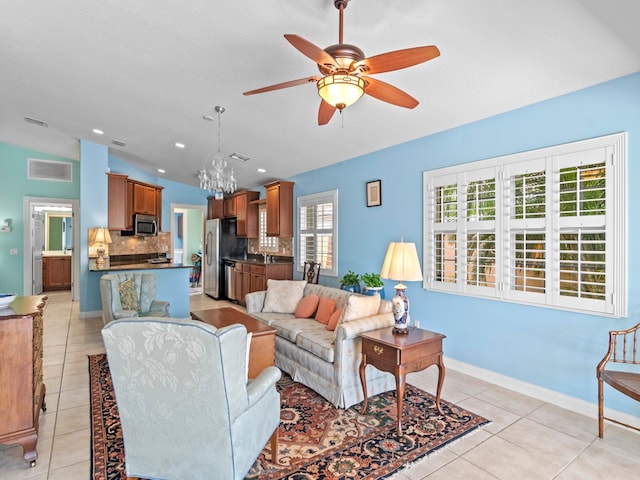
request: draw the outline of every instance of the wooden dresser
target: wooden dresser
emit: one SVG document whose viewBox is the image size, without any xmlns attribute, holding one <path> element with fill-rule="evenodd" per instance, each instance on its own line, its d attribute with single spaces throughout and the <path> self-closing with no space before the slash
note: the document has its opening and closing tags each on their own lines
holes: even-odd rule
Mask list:
<svg viewBox="0 0 640 480">
<path fill-rule="evenodd" d="M 7 309 L 0 309 L 0 444 L 18 444 L 22 446 L 24 459 L 35 467 L 37 455 L 36 447 L 37 443 L 40 410 L 45 411 L 45 386 L 43 382 L 43 310 L 47 300 L 47 296 L 28 296 L 16 298 Z"/>
</svg>

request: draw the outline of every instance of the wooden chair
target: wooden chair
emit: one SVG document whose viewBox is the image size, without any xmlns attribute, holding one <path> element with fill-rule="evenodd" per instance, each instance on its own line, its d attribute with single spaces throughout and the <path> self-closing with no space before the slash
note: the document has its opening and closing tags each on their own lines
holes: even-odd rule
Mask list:
<svg viewBox="0 0 640 480">
<path fill-rule="evenodd" d="M 604 382 L 624 394 L 640 402 L 640 322 L 636 325 L 626 330 L 609 332 L 609 347 L 607 353 L 597 366 L 596 373 L 598 381 L 598 436 L 603 439 L 604 419 L 640 431 L 640 428 L 626 424 L 620 421 L 604 416 Z M 618 364 L 615 370 L 608 368 L 613 363 Z"/>
<path fill-rule="evenodd" d="M 308 283 L 313 283 L 318 284 L 319 280 L 321 265 L 320 263 L 312 262 L 304 262 L 303 276 L 303 280 L 307 280 Z"/>
</svg>

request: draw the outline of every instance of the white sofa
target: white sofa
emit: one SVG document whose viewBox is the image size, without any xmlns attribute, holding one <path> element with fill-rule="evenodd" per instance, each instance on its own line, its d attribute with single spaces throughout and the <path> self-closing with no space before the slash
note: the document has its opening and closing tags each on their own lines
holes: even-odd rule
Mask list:
<svg viewBox="0 0 640 480">
<path fill-rule="evenodd" d="M 295 380 L 313 389 L 337 407 L 347 408 L 364 400 L 359 374 L 359 368 L 361 361 L 361 344 L 360 333 L 393 326 L 394 322 L 391 303 L 381 299 L 376 313 L 360 318 L 354 318 L 352 304 L 362 302 L 363 296 L 335 288 L 314 284 L 305 284 L 303 296 L 314 294 L 323 297 L 336 300 L 336 310 L 344 306 L 343 313 L 334 331 L 329 331 L 325 325 L 316 321 L 312 318 L 296 318 L 293 313 L 263 312 L 267 291 L 254 292 L 246 295 L 246 308 L 248 314 L 276 329 L 276 366 L 289 374 Z M 372 366 L 367 366 L 366 372 L 368 397 L 396 388 L 393 375 L 378 370 Z M 361 298 L 349 301 L 352 296 Z"/>
</svg>

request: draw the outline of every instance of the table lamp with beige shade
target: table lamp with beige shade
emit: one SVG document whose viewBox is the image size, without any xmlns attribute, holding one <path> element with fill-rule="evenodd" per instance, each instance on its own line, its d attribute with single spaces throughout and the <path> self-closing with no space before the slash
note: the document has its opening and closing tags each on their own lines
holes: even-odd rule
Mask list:
<svg viewBox="0 0 640 480">
<path fill-rule="evenodd" d="M 90 246 L 95 247 L 97 255 L 96 264 L 96 269 L 102 269 L 106 266 L 105 256 L 105 252 L 108 244 L 113 243 L 110 235 L 109 230 L 103 227 L 91 229 L 89 240 Z"/>
<path fill-rule="evenodd" d="M 405 292 L 407 287 L 401 282 L 406 281 L 420 281 L 423 279 L 415 243 L 406 243 L 402 241 L 400 242 L 391 242 L 388 247 L 381 271 L 380 276 L 386 279 L 397 280 L 399 283 L 394 287 L 396 294 L 392 300 L 393 309 L 393 313 L 395 321 L 393 332 L 399 334 L 404 334 L 408 333 L 409 310 L 409 302 Z"/>
</svg>

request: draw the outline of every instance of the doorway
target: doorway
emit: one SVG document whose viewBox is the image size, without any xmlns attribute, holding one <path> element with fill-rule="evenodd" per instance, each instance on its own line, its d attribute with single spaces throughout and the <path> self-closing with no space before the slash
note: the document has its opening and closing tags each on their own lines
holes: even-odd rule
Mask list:
<svg viewBox="0 0 640 480">
<path fill-rule="evenodd" d="M 206 206 L 177 204 L 171 204 L 171 253 L 174 263 L 180 263 L 191 266 L 190 279 L 190 294 L 202 293 L 204 279 L 202 269 L 202 260 L 204 240 L 204 227 L 207 211 Z"/>
<path fill-rule="evenodd" d="M 77 301 L 79 297 L 79 261 L 79 246 L 80 236 L 77 230 L 77 223 L 79 207 L 79 200 L 37 197 L 25 197 L 23 209 L 24 227 L 24 275 L 23 290 L 25 295 L 37 295 L 47 288 L 47 278 L 43 283 L 43 270 L 47 270 L 48 257 L 57 260 L 53 272 L 60 273 L 64 268 L 68 268 L 64 275 L 56 277 L 56 284 L 52 289 L 70 289 L 72 301 Z"/>
</svg>

